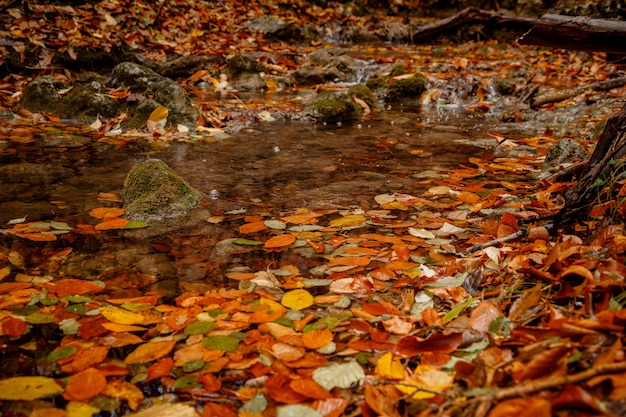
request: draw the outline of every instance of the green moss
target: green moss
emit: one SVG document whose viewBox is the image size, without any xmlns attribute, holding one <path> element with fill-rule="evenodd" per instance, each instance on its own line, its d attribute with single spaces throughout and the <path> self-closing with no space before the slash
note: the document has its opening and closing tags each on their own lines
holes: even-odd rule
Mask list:
<svg viewBox="0 0 626 417">
<path fill-rule="evenodd" d="M 409 73 L 408 72 L 407 68 L 403 65 L 401 64 L 397 64 L 393 66 L 393 67 L 390 74 L 390 77 L 394 77 L 402 75 Z"/>
<path fill-rule="evenodd" d="M 362 110 L 361 107 L 356 105 L 349 94 L 345 92 L 331 91 L 321 92 L 305 109 L 304 113 L 312 117 L 325 121 L 334 121 L 349 120 L 358 117 Z"/>
<path fill-rule="evenodd" d="M 425 79 L 422 75 L 418 74 L 410 78 L 404 79 L 399 79 L 392 81 L 388 88 L 388 92 L 386 98 L 387 101 L 397 101 L 406 98 L 418 97 L 422 93 L 425 91 L 426 87 Z"/>
<path fill-rule="evenodd" d="M 355 97 L 360 99 L 369 105 L 372 110 L 377 106 L 377 101 L 375 96 L 370 88 L 365 85 L 361 84 L 357 84 L 349 89 L 348 93 L 351 97 Z"/>
<path fill-rule="evenodd" d="M 380 89 L 386 87 L 386 78 L 381 76 L 377 77 L 368 79 L 365 85 L 371 90 L 375 91 Z"/>
<path fill-rule="evenodd" d="M 202 198 L 201 194 L 190 186 L 179 176 L 172 171 L 163 161 L 156 159 L 151 159 L 133 166 L 125 181 L 124 188 L 125 205 L 127 212 L 127 217 L 131 220 L 137 220 L 149 222 L 175 218 L 185 215 L 190 209 L 196 206 Z"/>
</svg>

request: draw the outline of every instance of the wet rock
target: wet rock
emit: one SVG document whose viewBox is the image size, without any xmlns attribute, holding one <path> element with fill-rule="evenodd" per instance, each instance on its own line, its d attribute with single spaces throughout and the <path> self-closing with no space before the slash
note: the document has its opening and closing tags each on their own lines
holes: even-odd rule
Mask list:
<svg viewBox="0 0 626 417">
<path fill-rule="evenodd" d="M 176 56 L 171 59 L 154 61 L 148 61 L 144 62 L 144 65 L 163 76 L 171 78 L 189 77 L 197 71 L 213 67 L 213 65 L 219 64 L 223 61 L 221 57 L 191 54 L 193 55 L 181 56 Z"/>
<path fill-rule="evenodd" d="M 34 80 L 25 87 L 22 98 L 16 107 L 18 108 L 23 108 L 33 112 L 39 112 L 43 111 L 48 112 L 56 107 L 60 99 L 60 95 L 59 92 L 66 87 L 65 83 L 51 76 L 42 76 Z"/>
<path fill-rule="evenodd" d="M 514 93 L 516 89 L 516 85 L 513 81 L 500 78 L 495 78 L 493 81 L 493 86 L 496 92 L 502 95 L 510 95 Z"/>
<path fill-rule="evenodd" d="M 326 82 L 326 72 L 322 68 L 312 65 L 305 65 L 298 68 L 294 73 L 294 77 L 296 81 L 299 84 L 303 86 L 322 84 Z"/>
<path fill-rule="evenodd" d="M 191 101 L 186 92 L 176 81 L 162 76 L 148 68 L 131 62 L 125 62 L 115 67 L 110 78 L 110 83 L 112 87 L 128 87 L 132 93 L 147 96 L 151 96 L 153 100 L 167 108 L 169 112 L 168 122 L 173 125 L 182 124 L 192 128 L 196 125 L 196 119 L 199 114 L 198 110 L 192 105 Z M 144 125 L 146 120 L 142 120 L 140 124 Z"/>
<path fill-rule="evenodd" d="M 237 80 L 232 83 L 234 88 L 239 91 L 257 91 L 261 90 L 266 89 L 266 81 L 260 74 L 256 73 L 242 73 Z"/>
<path fill-rule="evenodd" d="M 408 98 L 418 98 L 426 89 L 424 76 L 418 74 L 409 78 L 397 79 L 394 80 L 389 84 L 386 96 L 386 101 L 397 101 Z"/>
<path fill-rule="evenodd" d="M 353 86 L 348 90 L 348 94 L 353 97 L 355 97 L 365 102 L 370 108 L 372 111 L 378 107 L 378 103 L 376 98 L 373 92 L 368 87 L 363 84 L 358 84 Z"/>
<path fill-rule="evenodd" d="M 303 65 L 294 72 L 295 80 L 302 85 L 310 85 L 319 84 L 327 82 L 351 82 L 355 80 L 357 72 L 363 63 L 348 55 L 340 48 L 324 48 L 311 52 L 307 58 L 314 65 Z"/>
<path fill-rule="evenodd" d="M 99 116 L 106 118 L 114 116 L 118 109 L 118 103 L 114 98 L 107 96 L 107 92 L 104 86 L 95 80 L 87 83 L 75 82 L 68 94 L 62 97 L 58 104 L 57 111 L 62 118 L 71 118 L 81 120 L 92 120 Z"/>
<path fill-rule="evenodd" d="M 361 106 L 357 106 L 350 95 L 346 92 L 340 91 L 328 91 L 318 94 L 310 104 L 305 107 L 304 114 L 322 121 L 343 121 L 357 118 L 362 112 Z"/>
<path fill-rule="evenodd" d="M 586 159 L 590 156 L 589 153 L 585 147 L 576 141 L 570 138 L 562 138 L 554 145 L 548 149 L 543 165 L 543 170 L 553 170 L 558 168 L 560 164 L 571 163 Z"/>
<path fill-rule="evenodd" d="M 235 77 L 241 74 L 246 73 L 259 73 L 265 71 L 266 67 L 260 62 L 249 57 L 243 55 L 239 55 L 234 57 L 228 61 L 228 65 L 225 69 L 224 72 L 231 77 Z"/>
<path fill-rule="evenodd" d="M 245 26 L 252 31 L 260 33 L 272 38 L 289 42 L 296 42 L 311 41 L 319 38 L 319 32 L 315 25 L 308 23 L 300 25 L 289 23 L 277 17 L 265 15 L 245 23 Z"/>
<path fill-rule="evenodd" d="M 181 217 L 187 215 L 193 208 L 197 207 L 202 198 L 202 194 L 193 188 L 181 177 L 175 173 L 162 161 L 158 159 L 150 159 L 133 166 L 128 174 L 124 183 L 123 195 L 125 199 L 126 217 L 132 220 L 151 222 L 157 222 Z"/>
<path fill-rule="evenodd" d="M 53 183 L 70 176 L 74 175 L 74 170 L 55 164 L 18 163 L 20 164 L 9 164 L 0 166 L 0 177 L 4 183 L 11 183 L 13 184 L 24 183 L 32 185 L 44 185 Z"/>
</svg>

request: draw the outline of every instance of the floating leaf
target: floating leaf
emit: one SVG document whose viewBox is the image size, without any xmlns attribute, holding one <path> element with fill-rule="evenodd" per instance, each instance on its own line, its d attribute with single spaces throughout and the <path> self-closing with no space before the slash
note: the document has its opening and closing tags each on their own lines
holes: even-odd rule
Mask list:
<svg viewBox="0 0 626 417">
<path fill-rule="evenodd" d="M 138 324 L 142 324 L 144 321 L 144 316 L 141 314 L 117 308 L 102 307 L 99 312 L 108 320 L 114 323 L 121 324 L 131 325 Z"/>
<path fill-rule="evenodd" d="M 21 376 L 0 380 L 0 399 L 4 400 L 19 401 L 17 400 L 28 401 L 33 401 L 38 399 L 61 394 L 63 389 L 54 379 L 40 376 Z"/>
<path fill-rule="evenodd" d="M 275 236 L 266 241 L 264 245 L 264 249 L 272 249 L 279 248 L 290 245 L 295 242 L 296 238 L 294 235 L 288 234 L 281 235 Z"/>
<path fill-rule="evenodd" d="M 256 246 L 263 245 L 266 243 L 260 241 L 245 239 L 234 239 L 233 238 L 232 243 L 240 245 L 252 246 Z"/>
<path fill-rule="evenodd" d="M 100 231 L 111 230 L 121 229 L 126 227 L 129 223 L 129 219 L 117 218 L 113 218 L 113 219 L 105 221 L 96 225 L 95 229 Z"/>
<path fill-rule="evenodd" d="M 108 207 L 100 207 L 89 210 L 89 214 L 91 216 L 99 219 L 112 218 L 116 218 L 124 214 L 126 210 L 124 208 Z"/>
<path fill-rule="evenodd" d="M 281 302 L 282 305 L 288 308 L 296 310 L 301 310 L 305 308 L 309 307 L 314 304 L 314 299 L 312 295 L 307 291 L 302 289 L 296 289 L 285 294 L 282 299 Z"/>
<path fill-rule="evenodd" d="M 123 225 L 122 229 L 132 229 L 145 228 L 149 226 L 150 225 L 146 222 L 142 221 L 128 221 L 128 222 L 124 227 Z"/>
<path fill-rule="evenodd" d="M 346 227 L 357 226 L 362 224 L 368 219 L 364 215 L 356 214 L 351 214 L 353 215 L 348 215 L 331 221 L 330 224 L 331 227 Z"/>
</svg>

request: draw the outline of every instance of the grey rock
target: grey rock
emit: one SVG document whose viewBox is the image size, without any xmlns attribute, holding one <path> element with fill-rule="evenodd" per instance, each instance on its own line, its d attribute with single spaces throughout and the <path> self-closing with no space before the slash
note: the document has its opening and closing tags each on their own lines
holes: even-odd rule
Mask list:
<svg viewBox="0 0 626 417">
<path fill-rule="evenodd" d="M 322 121 L 341 121 L 355 119 L 361 114 L 362 108 L 356 105 L 352 98 L 347 92 L 341 91 L 327 91 L 317 95 L 315 99 L 308 105 L 304 108 L 304 114 Z"/>
<path fill-rule="evenodd" d="M 550 170 L 558 168 L 559 164 L 572 163 L 580 160 L 584 160 L 589 157 L 589 153 L 585 147 L 576 141 L 570 138 L 562 138 L 554 145 L 548 149 L 543 165 L 543 170 Z"/>
<path fill-rule="evenodd" d="M 132 220 L 151 222 L 158 222 L 185 216 L 189 211 L 198 206 L 202 198 L 202 194 L 193 188 L 181 177 L 176 174 L 162 161 L 158 159 L 150 159 L 133 166 L 127 176 L 124 184 L 123 195 L 125 199 L 126 217 Z"/>
</svg>

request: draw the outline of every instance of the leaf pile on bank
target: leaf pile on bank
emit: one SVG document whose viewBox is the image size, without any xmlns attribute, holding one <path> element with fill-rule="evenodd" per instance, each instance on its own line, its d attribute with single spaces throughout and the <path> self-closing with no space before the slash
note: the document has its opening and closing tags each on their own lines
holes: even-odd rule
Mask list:
<svg viewBox="0 0 626 417">
<path fill-rule="evenodd" d="M 620 225 L 602 227 L 588 244 L 573 234 L 551 238 L 538 222 L 527 239 L 488 246 L 469 254 L 468 249 L 514 233 L 541 215 L 553 214 L 560 208 L 557 197 L 564 184 L 555 184 L 533 193 L 528 183 L 484 180 L 512 172 L 530 172 L 539 160 L 472 161 L 473 165 L 456 169 L 421 195 L 383 194 L 374 198 L 381 208 L 373 210 L 316 210 L 305 208 L 279 215 L 234 212 L 212 217 L 209 221 L 228 223 L 240 231 L 233 244 L 267 253 L 308 254 L 309 265 L 291 264 L 287 255 L 263 270 L 231 266 L 225 275 L 233 285 L 222 289 L 194 284 L 172 301 L 156 290 L 137 297 L 113 298 L 116 283 L 25 274 L 26 259 L 16 249 L 2 256 L 6 266 L 0 270 L 0 322 L 5 357 L 0 396 L 7 411 L 26 400 L 35 410 L 33 416 L 125 415 L 151 405 L 164 414 L 183 407 L 189 415 L 220 416 L 290 415 L 337 416 L 354 413 L 395 416 L 436 414 L 439 409 L 455 415 L 503 416 L 531 408 L 538 417 L 577 407 L 599 412 L 623 410 L 626 364 L 623 360 L 626 294 L 623 281 L 626 238 Z M 119 223 L 124 210 L 105 208 L 92 210 L 92 217 Z M 46 227 L 70 235 L 81 231 L 61 222 L 52 222 Z M 48 254 L 61 262 L 72 249 L 48 249 Z M 95 226 L 88 233 L 117 233 L 109 228 Z M 21 218 L 8 231 L 20 236 Z M 160 247 L 175 256 L 176 247 Z"/>
</svg>

